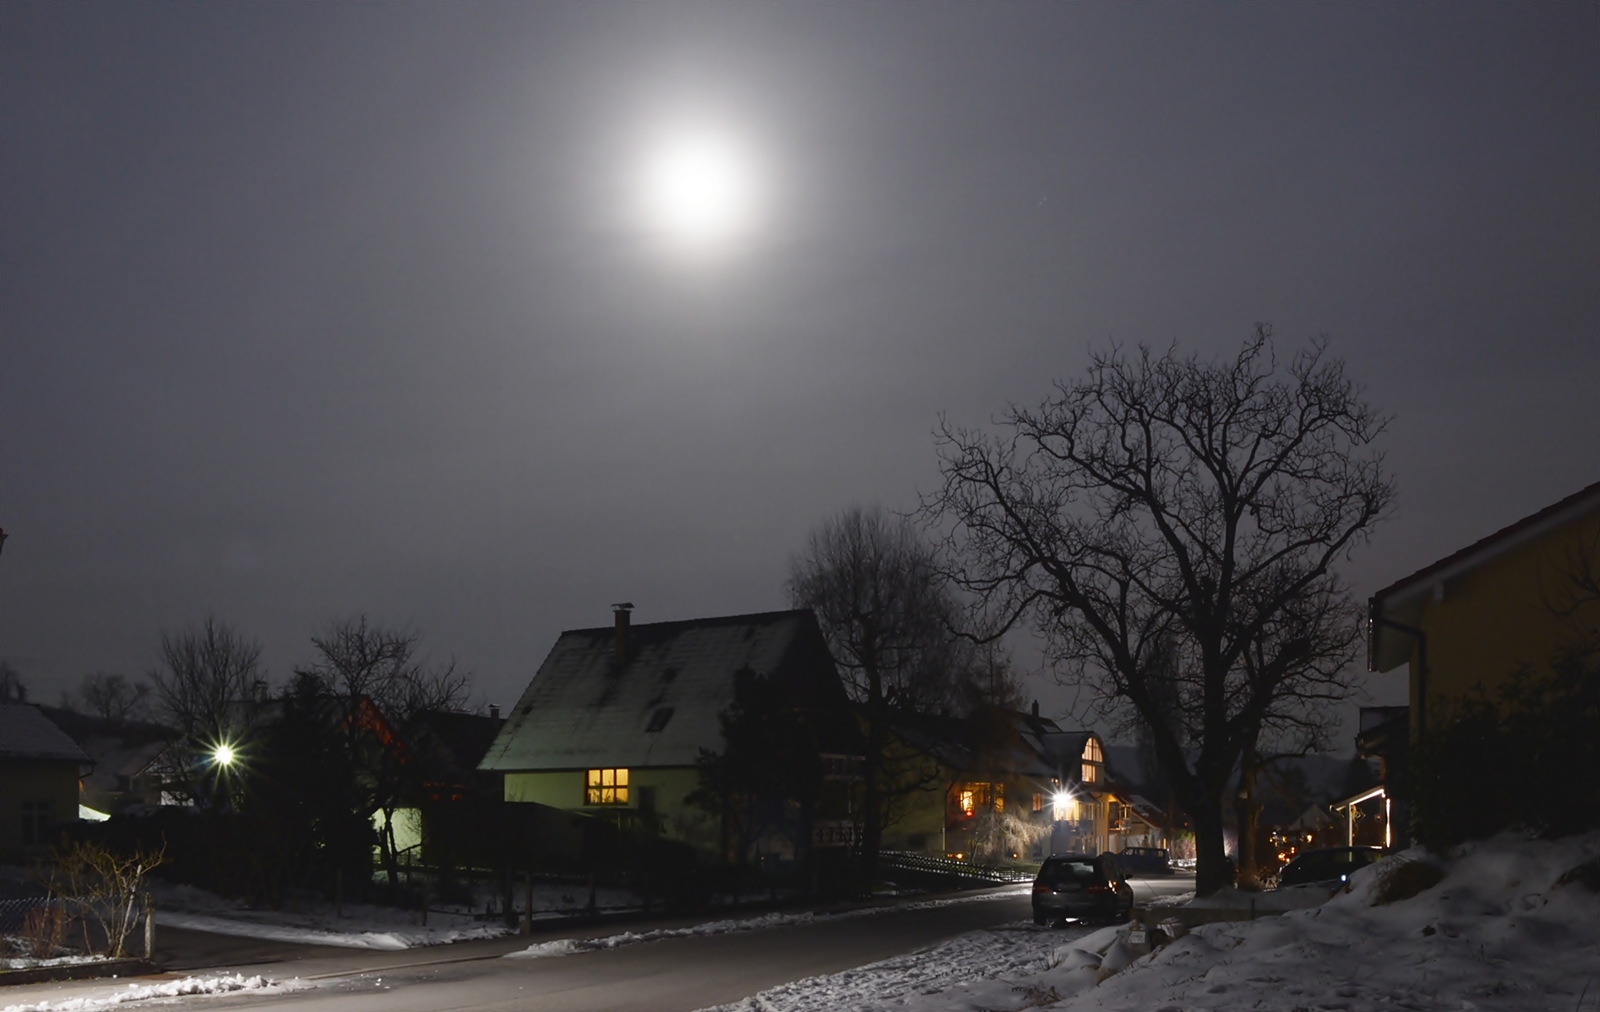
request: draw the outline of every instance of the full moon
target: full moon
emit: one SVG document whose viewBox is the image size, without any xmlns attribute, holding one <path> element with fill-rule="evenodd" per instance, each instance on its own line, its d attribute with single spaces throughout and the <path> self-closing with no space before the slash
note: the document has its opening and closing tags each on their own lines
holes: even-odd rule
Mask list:
<svg viewBox="0 0 1600 1012">
<path fill-rule="evenodd" d="M 703 248 L 721 245 L 747 231 L 752 226 L 756 208 L 755 170 L 747 153 L 731 140 L 708 134 L 683 136 L 663 144 L 648 161 L 644 179 L 645 210 L 653 225 L 669 238 L 686 245 Z"/>
</svg>

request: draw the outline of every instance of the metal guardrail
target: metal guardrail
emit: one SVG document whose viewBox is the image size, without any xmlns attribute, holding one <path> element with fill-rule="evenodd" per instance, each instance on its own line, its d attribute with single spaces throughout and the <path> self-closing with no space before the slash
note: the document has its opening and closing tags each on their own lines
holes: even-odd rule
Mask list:
<svg viewBox="0 0 1600 1012">
<path fill-rule="evenodd" d="M 913 852 L 895 851 L 882 851 L 879 856 L 880 867 L 888 869 L 896 868 L 909 871 L 994 882 L 1002 884 L 1031 881 L 1037 872 L 1023 867 L 979 864 Z"/>
</svg>

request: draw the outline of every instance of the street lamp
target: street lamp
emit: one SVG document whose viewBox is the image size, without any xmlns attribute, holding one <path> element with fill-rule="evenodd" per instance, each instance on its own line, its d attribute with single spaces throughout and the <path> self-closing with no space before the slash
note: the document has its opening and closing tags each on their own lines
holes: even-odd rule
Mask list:
<svg viewBox="0 0 1600 1012">
<path fill-rule="evenodd" d="M 212 750 L 212 759 L 214 764 L 225 768 L 231 766 L 237 756 L 232 746 L 226 743 L 221 743 Z"/>
</svg>

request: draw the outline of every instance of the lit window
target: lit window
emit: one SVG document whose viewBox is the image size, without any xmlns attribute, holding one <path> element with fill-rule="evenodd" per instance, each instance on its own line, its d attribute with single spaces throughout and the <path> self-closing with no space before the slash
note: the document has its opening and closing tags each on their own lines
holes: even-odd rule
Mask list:
<svg viewBox="0 0 1600 1012">
<path fill-rule="evenodd" d="M 1004 810 L 1004 785 L 984 782 L 956 783 L 951 790 L 951 797 L 962 816 L 971 816 L 981 809 L 992 809 L 998 813 Z"/>
<path fill-rule="evenodd" d="M 589 769 L 586 776 L 585 805 L 626 805 L 629 801 L 629 770 L 625 768 Z"/>
<path fill-rule="evenodd" d="M 1033 793 L 1032 800 L 1031 810 L 1036 813 L 1041 812 L 1044 807 L 1044 795 L 1041 793 Z"/>
<path fill-rule="evenodd" d="M 1082 755 L 1081 782 L 1090 783 L 1096 782 L 1098 778 L 1097 771 L 1099 766 L 1103 761 L 1103 755 L 1099 741 L 1092 737 L 1086 742 Z"/>
</svg>

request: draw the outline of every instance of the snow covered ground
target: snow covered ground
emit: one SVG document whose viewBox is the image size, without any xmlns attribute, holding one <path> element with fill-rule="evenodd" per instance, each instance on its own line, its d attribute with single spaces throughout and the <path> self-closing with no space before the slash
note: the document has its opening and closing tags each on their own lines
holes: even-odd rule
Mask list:
<svg viewBox="0 0 1600 1012">
<path fill-rule="evenodd" d="M 230 935 L 298 943 L 391 950 L 502 936 L 514 931 L 498 919 L 485 920 L 480 916 L 485 900 L 480 897 L 471 910 L 466 907 L 431 907 L 424 925 L 421 912 L 366 904 L 344 904 L 342 911 L 319 899 L 307 898 L 279 910 L 253 909 L 193 887 L 158 884 L 155 889 L 159 925 Z M 579 911 L 589 902 L 587 886 L 538 884 L 532 893 L 535 920 L 554 918 Z M 603 911 L 636 909 L 640 900 L 629 890 L 602 888 L 596 890 L 596 906 Z M 525 903 L 525 893 L 520 884 L 516 891 L 517 904 Z"/>
<path fill-rule="evenodd" d="M 271 993 L 295 990 L 307 986 L 299 982 L 274 982 L 259 976 L 224 975 L 207 977 L 191 977 L 149 985 L 129 984 L 124 988 L 96 995 L 27 1004 L 14 1004 L 0 1007 L 0 1012 L 93 1012 L 129 1002 L 207 994 L 227 994 L 242 991 Z"/>
<path fill-rule="evenodd" d="M 1020 924 L 971 933 L 941 945 L 836 975 L 795 982 L 722 1007 L 718 1012 L 880 1012 L 1009 1012 L 1032 1007 L 1076 1012 L 1192 1012 L 1241 1008 L 1274 1012 L 1485 1009 L 1509 1012 L 1580 1012 L 1600 1009 L 1600 894 L 1578 881 L 1560 881 L 1574 869 L 1600 860 L 1600 832 L 1551 843 L 1505 836 L 1466 848 L 1443 865 L 1444 880 L 1411 898 L 1385 905 L 1376 903 L 1379 878 L 1407 860 L 1425 860 L 1421 852 L 1409 852 L 1357 873 L 1350 886 L 1318 906 L 1251 921 L 1209 924 L 1142 958 L 1134 958 L 1115 928 L 1076 938 Z"/>
</svg>

